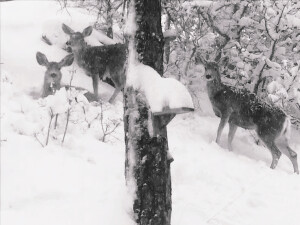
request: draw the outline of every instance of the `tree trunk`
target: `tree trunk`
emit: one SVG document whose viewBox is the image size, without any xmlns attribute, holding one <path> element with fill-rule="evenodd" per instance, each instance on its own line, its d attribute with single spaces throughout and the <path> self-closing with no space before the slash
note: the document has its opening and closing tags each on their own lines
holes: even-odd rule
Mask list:
<svg viewBox="0 0 300 225">
<path fill-rule="evenodd" d="M 113 38 L 113 19 L 112 15 L 113 17 L 112 10 L 113 10 L 111 4 L 110 0 L 108 0 L 106 1 L 107 5 L 107 12 L 106 10 L 107 18 L 107 25 L 108 27 L 106 35 L 110 38 Z"/>
<path fill-rule="evenodd" d="M 126 154 L 125 171 L 126 181 L 129 187 L 134 183 L 134 194 L 135 196 L 133 206 L 134 218 L 137 224 L 142 225 L 169 225 L 171 218 L 171 187 L 170 164 L 168 160 L 168 149 L 167 132 L 166 127 L 156 123 L 154 125 L 160 130 L 159 135 L 155 136 L 151 136 L 152 132 L 149 123 L 153 124 L 153 115 L 152 114 L 144 94 L 128 86 L 124 90 L 124 124 L 125 134 Z M 161 26 L 161 9 L 160 0 L 136 0 L 134 4 L 135 6 L 137 22 L 137 29 L 135 37 L 135 45 L 139 60 L 143 63 L 152 67 L 162 75 L 163 71 L 163 36 Z"/>
<path fill-rule="evenodd" d="M 139 59 L 143 64 L 151 66 L 153 68 L 161 75 L 163 74 L 163 49 L 164 43 L 162 30 L 161 23 L 161 6 L 160 0 L 135 0 L 135 4 L 137 23 L 137 29 L 135 37 L 136 43 L 136 50 L 139 55 Z"/>
<path fill-rule="evenodd" d="M 171 52 L 170 41 L 169 41 L 165 43 L 164 50 L 165 63 L 168 64 L 169 62 L 170 54 Z M 169 30 L 170 28 L 170 26 L 171 22 L 169 13 L 167 11 L 165 25 L 165 30 Z"/>
</svg>

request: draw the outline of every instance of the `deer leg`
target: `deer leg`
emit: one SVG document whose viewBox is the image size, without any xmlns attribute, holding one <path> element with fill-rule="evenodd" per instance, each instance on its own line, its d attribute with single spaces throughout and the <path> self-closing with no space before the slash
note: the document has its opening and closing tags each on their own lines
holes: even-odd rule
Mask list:
<svg viewBox="0 0 300 225">
<path fill-rule="evenodd" d="M 221 118 L 221 120 L 218 128 L 216 142 L 217 143 L 219 144 L 221 135 L 225 125 L 228 121 L 229 119 L 229 115 L 222 115 Z"/>
<path fill-rule="evenodd" d="M 115 88 L 113 95 L 110 97 L 109 102 L 109 103 L 113 103 L 114 100 L 121 90 L 119 88 Z"/>
<path fill-rule="evenodd" d="M 287 157 L 288 155 L 288 157 L 291 161 L 293 165 L 294 171 L 295 173 L 299 174 L 298 164 L 297 159 L 297 153 L 294 151 L 287 145 L 288 153 Z"/>
<path fill-rule="evenodd" d="M 297 153 L 290 148 L 289 143 L 289 139 L 286 137 L 283 138 L 278 140 L 276 144 L 280 147 L 281 152 L 287 156 L 290 160 L 292 162 L 293 168 L 295 173 L 299 174 L 298 164 L 297 159 Z"/>
<path fill-rule="evenodd" d="M 275 169 L 275 167 L 276 167 L 281 156 L 281 152 L 279 150 L 275 145 L 274 143 L 273 146 L 273 147 L 271 151 L 272 157 L 272 162 L 270 167 L 271 169 Z"/>
<path fill-rule="evenodd" d="M 93 87 L 94 93 L 97 99 L 98 99 L 98 88 L 99 78 L 98 74 L 94 74 L 92 75 Z"/>
<path fill-rule="evenodd" d="M 236 125 L 229 121 L 229 128 L 228 141 L 228 145 L 229 151 L 232 151 L 232 142 L 237 129 L 237 125 Z"/>
<path fill-rule="evenodd" d="M 288 138 L 285 138 L 283 142 L 283 148 L 284 146 L 287 150 L 287 152 L 285 151 L 282 152 L 291 160 L 294 170 L 294 173 L 300 174 L 299 173 L 297 158 L 297 153 L 290 148 L 288 142 Z"/>
<path fill-rule="evenodd" d="M 263 138 L 261 138 L 264 142 L 268 148 L 271 152 L 272 156 L 272 162 L 270 167 L 271 169 L 275 169 L 275 167 L 276 167 L 281 156 L 281 153 L 277 146 L 275 145 L 274 141 L 269 142 L 271 141 L 266 140 Z"/>
</svg>

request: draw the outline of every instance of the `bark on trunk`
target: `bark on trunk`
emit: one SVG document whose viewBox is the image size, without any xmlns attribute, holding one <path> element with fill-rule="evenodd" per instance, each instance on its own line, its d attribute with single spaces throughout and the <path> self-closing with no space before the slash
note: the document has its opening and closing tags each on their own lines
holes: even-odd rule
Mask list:
<svg viewBox="0 0 300 225">
<path fill-rule="evenodd" d="M 167 131 L 165 125 L 161 128 L 159 124 L 154 123 L 160 131 L 160 135 L 152 136 L 153 132 L 149 124 L 153 122 L 153 118 L 144 94 L 137 90 L 135 90 L 131 87 L 125 87 L 124 92 L 124 122 L 126 150 L 125 173 L 127 183 L 132 179 L 136 185 L 135 193 L 136 197 L 133 204 L 134 219 L 138 225 L 169 225 L 171 218 L 171 187 L 170 164 L 168 160 L 168 148 Z M 163 36 L 161 26 L 161 11 L 160 0 L 136 0 L 135 3 L 137 30 L 135 37 L 135 44 L 139 59 L 142 63 L 150 66 L 156 70 L 162 75 L 163 71 Z"/>
<path fill-rule="evenodd" d="M 110 0 L 108 0 L 107 3 L 107 13 L 106 11 L 107 17 L 107 23 L 108 27 L 107 34 L 108 37 L 113 38 L 113 19 L 112 15 L 113 17 L 112 10 L 113 10 L 111 4 Z"/>
<path fill-rule="evenodd" d="M 171 52 L 170 41 L 169 41 L 165 43 L 164 48 L 165 63 L 168 64 L 169 62 L 170 54 Z M 170 17 L 168 13 L 167 12 L 165 26 L 165 30 L 169 30 L 170 28 Z"/>
</svg>

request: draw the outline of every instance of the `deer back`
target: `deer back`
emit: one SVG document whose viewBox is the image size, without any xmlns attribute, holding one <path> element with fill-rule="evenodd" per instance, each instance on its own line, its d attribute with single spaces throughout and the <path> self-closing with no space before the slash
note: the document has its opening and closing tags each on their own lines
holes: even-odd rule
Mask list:
<svg viewBox="0 0 300 225">
<path fill-rule="evenodd" d="M 124 67 L 126 59 L 126 55 L 127 47 L 125 44 L 116 44 L 114 45 L 109 45 L 101 46 L 89 47 L 83 50 L 81 57 L 80 56 L 81 61 L 80 65 L 87 71 L 89 75 L 97 74 L 102 79 L 106 71 L 109 72 L 111 78 L 116 86 L 121 86 L 124 84 L 125 74 Z"/>
</svg>

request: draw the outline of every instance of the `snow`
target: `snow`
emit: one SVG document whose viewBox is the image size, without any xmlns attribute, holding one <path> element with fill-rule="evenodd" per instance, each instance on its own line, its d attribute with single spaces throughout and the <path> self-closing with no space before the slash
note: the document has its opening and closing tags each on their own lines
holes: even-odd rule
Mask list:
<svg viewBox="0 0 300 225">
<path fill-rule="evenodd" d="M 55 114 L 60 114 L 64 113 L 68 110 L 69 106 L 69 100 L 68 102 L 67 92 L 65 88 L 62 88 L 56 92 L 55 95 L 50 95 L 45 98 L 46 103 L 47 107 L 51 109 L 54 115 Z"/>
<path fill-rule="evenodd" d="M 36 63 L 35 54 L 38 50 L 44 52 L 49 59 L 59 61 L 66 53 L 57 46 L 47 46 L 40 38 L 47 19 L 52 20 L 60 9 L 58 2 L 36 1 L 1 2 L 1 103 L 1 209 L 0 224 L 11 225 L 29 224 L 34 225 L 76 225 L 89 224 L 132 225 L 131 202 L 130 195 L 125 185 L 124 171 L 125 153 L 124 135 L 122 123 L 113 135 L 108 137 L 106 142 L 99 141 L 102 132 L 98 120 L 91 122 L 102 107 L 87 102 L 81 95 L 77 95 L 79 103 L 72 105 L 71 117 L 65 141 L 62 146 L 61 140 L 66 120 L 66 114 L 59 115 L 57 131 L 51 127 L 49 144 L 43 148 L 36 138 L 44 144 L 49 118 L 49 112 L 43 100 L 34 98 L 31 93 L 42 88 L 44 69 Z M 300 218 L 300 178 L 292 173 L 292 166 L 288 158 L 282 155 L 276 170 L 269 169 L 272 157 L 265 147 L 256 145 L 250 132 L 239 128 L 233 143 L 234 152 L 227 151 L 226 137 L 228 133 L 228 126 L 224 130 L 220 146 L 214 142 L 219 121 L 213 113 L 207 96 L 203 94 L 201 105 L 202 112 L 176 116 L 168 126 L 169 149 L 175 160 L 171 165 L 173 202 L 172 225 L 188 224 L 193 225 L 266 225 L 299 224 Z M 104 97 L 104 122 L 111 125 L 112 120 L 121 120 L 123 113 L 122 98 L 118 98 L 113 106 L 105 102 L 113 91 L 106 86 L 99 84 L 100 97 Z M 91 78 L 86 76 L 75 64 L 76 73 L 72 85 L 92 90 Z M 300 146 L 299 131 L 293 130 L 290 142 L 293 149 L 299 153 Z M 70 76 L 67 68 L 62 68 L 63 82 L 69 84 Z M 74 10 L 83 16 L 78 19 L 87 26 L 90 19 L 78 9 Z M 149 68 L 145 68 L 145 73 L 150 72 L 155 77 Z M 82 107 L 87 110 L 83 115 Z M 92 123 L 89 129 L 86 123 Z M 171 95 L 177 95 L 171 90 Z"/>
<path fill-rule="evenodd" d="M 288 26 L 292 28 L 298 28 L 299 30 L 300 26 L 300 18 L 298 18 L 294 15 L 287 15 L 287 18 Z"/>
<path fill-rule="evenodd" d="M 177 37 L 178 36 L 177 31 L 176 29 L 171 29 L 164 31 L 163 35 L 165 37 L 163 38 L 168 38 Z"/>
<path fill-rule="evenodd" d="M 266 57 L 266 61 L 265 59 L 267 65 L 273 69 L 276 70 L 281 70 L 281 68 L 280 64 L 277 63 L 272 61 L 267 58 Z"/>
<path fill-rule="evenodd" d="M 213 1 L 203 0 L 193 0 L 195 1 L 185 2 L 182 4 L 185 8 L 197 6 L 198 7 L 210 7 L 213 3 Z"/>
<path fill-rule="evenodd" d="M 267 89 L 268 93 L 272 94 L 276 92 L 278 90 L 284 87 L 279 82 L 275 80 L 273 81 L 268 84 Z"/>
<path fill-rule="evenodd" d="M 128 14 L 126 23 L 125 24 L 124 33 L 129 36 L 133 35 L 135 34 L 137 29 L 135 19 L 136 17 L 134 8 L 133 3 L 131 3 Z"/>
<path fill-rule="evenodd" d="M 63 32 L 61 28 L 63 21 L 69 25 L 78 24 L 71 28 L 81 30 L 88 26 L 94 18 L 82 13 L 79 9 L 75 10 L 61 11 L 60 5 L 52 1 L 20 1 L 16 3 L 8 2 L 1 3 L 1 43 L 6 43 L 1 46 L 1 57 L 2 69 L 11 74 L 10 78 L 18 87 L 18 89 L 28 92 L 41 92 L 45 69 L 37 65 L 36 58 L 36 52 L 39 51 L 44 53 L 50 61 L 59 62 L 67 53 L 62 48 L 61 44 L 64 44 L 68 38 Z M 83 70 L 74 63 L 71 67 L 65 67 L 61 69 L 63 75 L 62 80 L 62 84 L 69 84 L 71 78 L 71 74 L 70 70 L 75 70 L 74 78 L 72 82 L 72 86 L 79 86 L 84 88 L 93 93 L 91 78 L 85 75 Z M 43 34 L 49 24 L 48 32 L 55 31 L 53 35 L 55 37 L 57 31 L 60 35 L 51 47 L 40 40 Z M 108 85 L 103 84 L 99 89 L 99 93 L 106 99 L 110 96 L 114 89 Z M 68 15 L 74 11 L 75 18 Z M 92 36 L 98 32 L 93 31 Z M 88 38 L 87 42 L 91 43 Z M 18 16 L 14 15 L 18 12 Z"/>
<path fill-rule="evenodd" d="M 242 17 L 239 21 L 239 25 L 242 26 L 247 26 L 245 27 L 250 26 L 254 24 L 257 24 L 257 22 L 248 17 Z"/>
<path fill-rule="evenodd" d="M 141 90 L 145 95 L 149 105 L 152 112 L 162 112 L 164 108 L 176 109 L 177 108 L 190 108 L 194 109 L 193 102 L 190 94 L 185 86 L 175 79 L 171 78 L 162 78 L 152 67 L 141 64 L 136 64 L 132 63 L 129 66 L 126 86 L 132 86 L 136 90 Z"/>
</svg>

